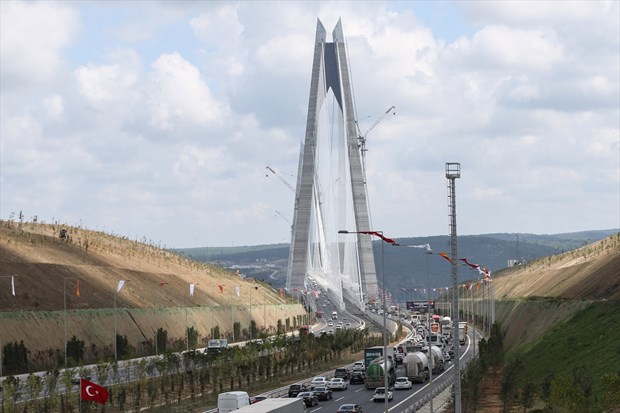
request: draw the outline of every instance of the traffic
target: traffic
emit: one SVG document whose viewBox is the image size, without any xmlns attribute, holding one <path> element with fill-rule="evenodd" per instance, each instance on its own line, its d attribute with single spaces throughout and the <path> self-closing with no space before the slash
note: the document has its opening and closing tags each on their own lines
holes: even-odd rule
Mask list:
<svg viewBox="0 0 620 413">
<path fill-rule="evenodd" d="M 261 405 L 265 399 L 282 398 L 299 400 L 300 412 L 341 413 L 348 412 L 383 413 L 386 399 L 391 413 L 405 413 L 410 411 L 412 405 L 428 399 L 430 393 L 437 394 L 437 390 L 447 388 L 451 383 L 453 363 L 454 345 L 461 345 L 461 367 L 472 357 L 473 335 L 469 334 L 465 323 L 459 325 L 460 334 L 456 337 L 452 337 L 452 321 L 447 317 L 437 317 L 426 321 L 421 317 L 406 321 L 411 330 L 410 334 L 395 346 L 386 347 L 386 354 L 383 354 L 383 345 L 364 349 L 364 359 L 280 389 L 252 398 L 248 395 L 248 406 L 240 408 L 238 413 L 275 413 L 280 411 L 278 406 Z M 333 318 L 318 323 L 316 334 L 329 334 L 330 323 L 338 319 L 337 311 L 329 312 Z M 287 411 L 296 412 L 290 403 Z M 341 315 L 342 320 L 347 319 L 351 316 Z M 386 391 L 385 380 L 389 384 Z M 223 409 L 218 405 L 220 413 Z"/>
</svg>

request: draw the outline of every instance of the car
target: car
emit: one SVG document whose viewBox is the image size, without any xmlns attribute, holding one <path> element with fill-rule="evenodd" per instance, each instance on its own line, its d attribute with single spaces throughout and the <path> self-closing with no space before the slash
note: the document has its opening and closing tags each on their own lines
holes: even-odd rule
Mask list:
<svg viewBox="0 0 620 413">
<path fill-rule="evenodd" d="M 314 392 L 310 391 L 308 392 L 302 392 L 298 394 L 297 398 L 303 398 L 304 404 L 308 407 L 312 407 L 318 404 L 318 399 Z"/>
<path fill-rule="evenodd" d="M 332 391 L 325 386 L 314 387 L 313 391 L 319 401 L 324 400 L 329 400 L 333 398 Z"/>
<path fill-rule="evenodd" d="M 313 387 L 326 386 L 328 382 L 328 381 L 326 377 L 320 376 L 316 376 L 318 377 L 315 377 L 311 380 L 310 385 L 311 389 L 315 388 Z"/>
<path fill-rule="evenodd" d="M 386 394 L 385 387 L 377 387 L 375 390 L 373 397 L 373 402 L 380 402 L 378 401 L 384 402 L 385 400 Z M 390 401 L 393 399 L 393 394 L 392 390 L 388 388 L 387 395 L 387 400 Z"/>
<path fill-rule="evenodd" d="M 412 387 L 412 382 L 406 377 L 397 377 L 394 384 L 394 388 L 395 390 L 402 389 L 411 389 Z"/>
<path fill-rule="evenodd" d="M 362 370 L 352 371 L 349 381 L 350 384 L 364 384 L 365 382 L 365 372 Z"/>
<path fill-rule="evenodd" d="M 329 329 L 327 333 L 328 334 L 332 335 L 334 334 L 334 330 L 333 329 Z"/>
<path fill-rule="evenodd" d="M 445 364 L 451 361 L 451 357 L 450 356 L 447 352 L 443 352 L 442 354 L 443 356 L 444 364 Z"/>
<path fill-rule="evenodd" d="M 264 400 L 268 398 L 268 396 L 264 395 L 257 395 L 259 396 L 254 396 L 250 398 L 250 404 L 254 404 Z"/>
<path fill-rule="evenodd" d="M 328 381 L 327 387 L 332 390 L 346 390 L 348 386 L 347 382 L 342 378 L 333 377 L 329 382 Z"/>
<path fill-rule="evenodd" d="M 348 322 L 344 325 L 348 328 L 351 327 L 351 323 L 349 322 Z"/>
<path fill-rule="evenodd" d="M 360 362 L 362 361 L 358 362 L 354 362 L 352 370 L 355 371 L 363 371 L 365 370 L 365 366 L 364 362 Z"/>
<path fill-rule="evenodd" d="M 333 321 L 329 320 L 331 321 L 328 321 L 327 325 L 331 327 L 335 325 L 334 324 Z"/>
<path fill-rule="evenodd" d="M 404 359 L 404 355 L 403 353 L 397 352 L 398 353 L 394 353 L 394 357 L 396 365 L 397 364 L 402 364 Z"/>
<path fill-rule="evenodd" d="M 71 380 L 72 384 L 77 385 L 81 384 L 80 383 L 80 380 L 83 379 L 90 381 L 91 379 L 89 372 L 85 371 L 80 372 L 82 373 L 77 373 L 73 375 Z"/>
<path fill-rule="evenodd" d="M 308 387 L 304 384 L 298 384 L 293 384 L 289 386 L 288 395 L 288 397 L 294 398 L 295 397 L 301 392 L 308 391 Z"/>
<path fill-rule="evenodd" d="M 337 378 L 341 378 L 345 380 L 349 380 L 350 373 L 349 372 L 347 368 L 336 368 L 334 373 L 334 377 Z"/>
<path fill-rule="evenodd" d="M 362 408 L 360 405 L 354 404 L 343 404 L 338 408 L 337 413 L 362 413 Z"/>
</svg>

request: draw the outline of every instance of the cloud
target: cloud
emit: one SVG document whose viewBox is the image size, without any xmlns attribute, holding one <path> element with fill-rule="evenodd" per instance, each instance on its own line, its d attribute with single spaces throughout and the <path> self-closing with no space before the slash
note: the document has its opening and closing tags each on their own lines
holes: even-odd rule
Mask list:
<svg viewBox="0 0 620 413">
<path fill-rule="evenodd" d="M 0 37 L 1 41 L 0 54 L 0 60 L 2 64 L 2 81 L 3 89 L 12 89 L 24 84 L 50 82 L 64 66 L 61 51 L 70 45 L 71 41 L 81 28 L 78 13 L 65 2 L 46 1 L 40 2 L 1 1 L 0 6 Z"/>
</svg>

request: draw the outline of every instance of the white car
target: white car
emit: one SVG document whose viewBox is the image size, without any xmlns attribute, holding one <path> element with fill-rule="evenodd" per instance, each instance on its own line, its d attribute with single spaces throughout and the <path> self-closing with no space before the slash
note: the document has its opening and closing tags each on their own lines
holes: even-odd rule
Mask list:
<svg viewBox="0 0 620 413">
<path fill-rule="evenodd" d="M 342 378 L 332 378 L 327 385 L 327 387 L 331 390 L 346 390 L 348 385 L 346 381 Z"/>
<path fill-rule="evenodd" d="M 329 320 L 331 321 L 328 321 L 327 325 L 331 327 L 331 326 L 335 326 L 334 325 L 333 321 Z"/>
<path fill-rule="evenodd" d="M 374 402 L 378 402 L 379 401 L 384 402 L 386 396 L 385 387 L 380 387 L 376 388 L 373 396 L 373 400 Z M 388 401 L 390 401 L 393 399 L 393 395 L 392 390 L 388 389 L 387 394 Z"/>
<path fill-rule="evenodd" d="M 353 365 L 352 370 L 357 371 L 363 371 L 365 370 L 365 366 L 364 362 L 355 362 Z"/>
<path fill-rule="evenodd" d="M 412 382 L 406 377 L 397 377 L 394 384 L 394 388 L 395 390 L 402 389 L 411 389 L 412 387 Z"/>
<path fill-rule="evenodd" d="M 320 376 L 316 376 L 318 377 L 314 377 L 310 383 L 311 388 L 323 386 L 326 386 L 328 383 L 328 381 L 326 377 Z"/>
</svg>

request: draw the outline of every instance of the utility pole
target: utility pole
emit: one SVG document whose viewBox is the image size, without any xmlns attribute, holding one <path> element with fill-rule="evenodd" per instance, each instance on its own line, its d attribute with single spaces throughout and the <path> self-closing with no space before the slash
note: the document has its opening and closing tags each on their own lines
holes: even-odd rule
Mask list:
<svg viewBox="0 0 620 413">
<path fill-rule="evenodd" d="M 455 180 L 460 177 L 460 163 L 445 163 L 445 175 L 448 180 L 449 197 L 448 197 L 450 213 L 451 245 L 451 252 L 450 256 L 452 265 L 452 282 L 453 280 L 452 291 L 453 325 L 459 328 L 459 319 L 458 286 L 458 268 L 457 241 L 456 218 L 456 207 Z M 454 353 L 455 357 L 454 370 L 454 393 L 455 413 L 461 413 L 461 394 L 460 371 L 460 356 L 459 329 L 457 332 L 457 338 Z"/>
</svg>

